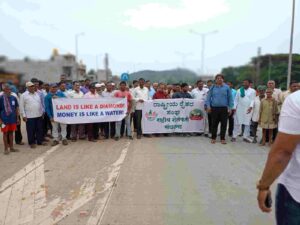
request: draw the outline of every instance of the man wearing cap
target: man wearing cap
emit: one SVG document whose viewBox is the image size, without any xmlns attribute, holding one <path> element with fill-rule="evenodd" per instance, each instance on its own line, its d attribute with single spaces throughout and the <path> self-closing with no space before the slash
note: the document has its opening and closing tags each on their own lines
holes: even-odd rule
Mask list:
<svg viewBox="0 0 300 225">
<path fill-rule="evenodd" d="M 26 85 L 27 91 L 22 94 L 20 98 L 20 112 L 24 122 L 26 123 L 26 128 L 28 140 L 28 143 L 31 148 L 36 148 L 36 144 L 39 145 L 45 145 L 43 142 L 43 117 L 42 119 L 43 113 L 42 104 L 41 99 L 39 95 L 35 90 L 35 85 L 31 82 L 27 82 Z"/>
<path fill-rule="evenodd" d="M 3 87 L 3 92 L 4 92 L 2 96 L 0 96 L 0 122 L 1 130 L 3 134 L 4 150 L 4 154 L 9 154 L 11 150 L 11 152 L 17 152 L 18 150 L 13 147 L 13 132 L 16 131 L 17 125 L 19 122 L 20 124 L 19 117 L 19 105 L 17 100 L 16 97 L 12 96 L 11 93 L 11 89 L 9 84 L 5 84 Z"/>
<path fill-rule="evenodd" d="M 95 85 L 96 91 L 100 97 L 102 94 L 102 87 L 100 83 L 96 83 Z"/>
<path fill-rule="evenodd" d="M 54 98 L 61 98 L 65 97 L 65 96 L 59 93 L 57 93 L 57 83 L 56 85 L 55 83 L 50 85 L 50 90 L 46 97 L 45 98 L 45 109 L 48 116 L 49 117 L 53 128 L 52 129 L 52 135 L 54 140 L 53 141 L 52 146 L 55 146 L 59 144 L 59 137 L 61 134 L 62 140 L 62 144 L 64 145 L 68 145 L 68 142 L 66 138 L 67 134 L 67 129 L 66 131 L 67 125 L 65 124 L 59 123 L 54 121 L 53 107 L 52 100 Z M 60 127 L 60 132 L 59 130 Z"/>
</svg>

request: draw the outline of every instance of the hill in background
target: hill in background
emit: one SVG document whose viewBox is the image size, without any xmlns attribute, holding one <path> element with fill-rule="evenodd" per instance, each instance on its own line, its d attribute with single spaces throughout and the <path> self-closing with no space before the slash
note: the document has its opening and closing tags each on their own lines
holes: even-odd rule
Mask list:
<svg viewBox="0 0 300 225">
<path fill-rule="evenodd" d="M 194 72 L 186 69 L 182 69 L 177 69 L 162 71 L 157 71 L 145 70 L 130 74 L 129 79 L 130 81 L 137 80 L 140 78 L 144 78 L 145 80 L 149 80 L 152 82 L 164 82 L 169 84 L 180 83 L 187 82 L 185 83 L 194 84 L 200 77 Z"/>
</svg>

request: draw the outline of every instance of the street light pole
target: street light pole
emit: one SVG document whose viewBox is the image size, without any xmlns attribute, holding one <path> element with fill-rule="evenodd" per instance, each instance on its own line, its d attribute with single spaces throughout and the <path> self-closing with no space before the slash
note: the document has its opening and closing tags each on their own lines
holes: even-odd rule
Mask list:
<svg viewBox="0 0 300 225">
<path fill-rule="evenodd" d="M 79 77 L 78 74 L 79 76 L 78 72 L 78 68 L 77 64 L 78 58 L 78 39 L 79 37 L 84 35 L 84 33 L 82 32 L 80 33 L 75 34 L 75 51 L 76 57 L 75 55 L 76 59 L 75 57 L 76 72 L 76 79 L 77 81 Z"/>
<path fill-rule="evenodd" d="M 290 44 L 289 59 L 288 68 L 287 85 L 287 89 L 289 89 L 289 85 L 291 81 L 292 64 L 293 48 L 294 31 L 295 12 L 295 10 L 296 0 L 293 0 L 292 13 L 292 22 L 291 29 Z"/>
<path fill-rule="evenodd" d="M 211 32 L 204 33 L 200 33 L 193 30 L 190 30 L 190 33 L 201 36 L 202 40 L 202 44 L 201 59 L 201 71 L 202 75 L 204 75 L 205 65 L 205 58 L 206 42 L 206 38 L 209 34 L 210 35 L 218 33 L 218 30 L 215 30 Z"/>
</svg>

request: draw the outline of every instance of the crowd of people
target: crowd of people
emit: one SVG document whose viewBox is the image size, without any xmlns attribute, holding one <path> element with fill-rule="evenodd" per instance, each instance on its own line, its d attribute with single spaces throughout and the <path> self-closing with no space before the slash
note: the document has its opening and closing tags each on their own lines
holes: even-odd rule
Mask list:
<svg viewBox="0 0 300 225">
<path fill-rule="evenodd" d="M 123 81 L 116 85 L 112 82 L 93 83 L 88 79 L 81 81 L 68 82 L 65 75 L 61 75 L 60 82 L 49 84 L 34 78 L 27 82 L 24 93 L 18 93 L 17 89 L 11 84 L 3 84 L 0 100 L 0 121 L 4 144 L 4 154 L 18 151 L 14 146 L 14 142 L 19 145 L 24 145 L 21 129 L 21 118 L 26 125 L 28 144 L 32 149 L 40 145 L 46 145 L 52 139 L 52 146 L 58 145 L 61 141 L 63 145 L 68 145 L 69 141 L 75 142 L 79 139 L 94 142 L 100 139 L 114 138 L 117 142 L 121 137 L 133 138 L 136 131 L 136 138 L 151 137 L 153 135 L 143 135 L 142 126 L 142 112 L 144 101 L 159 99 L 182 98 L 195 99 L 203 102 L 205 127 L 203 133 L 194 135 L 202 135 L 211 138 L 211 143 L 215 144 L 219 134 L 222 144 L 226 144 L 226 134 L 231 137 L 231 141 L 235 142 L 239 136 L 243 136 L 243 141 L 250 143 L 258 143 L 257 134 L 258 127 L 262 128 L 262 136 L 260 144 L 264 146 L 267 142 L 271 145 L 277 133 L 277 125 L 281 106 L 288 95 L 300 89 L 299 82 L 291 81 L 290 90 L 283 92 L 275 87 L 275 81 L 269 81 L 266 86 L 258 86 L 255 90 L 252 82 L 246 79 L 238 90 L 234 89 L 234 84 L 225 81 L 224 75 L 218 74 L 213 81 L 204 82 L 200 79 L 194 86 L 186 83 L 178 84 L 152 83 L 143 79 L 135 80 L 129 85 Z M 112 122 L 68 125 L 60 123 L 54 121 L 52 98 L 126 98 L 128 105 L 126 117 L 122 121 Z"/>
</svg>

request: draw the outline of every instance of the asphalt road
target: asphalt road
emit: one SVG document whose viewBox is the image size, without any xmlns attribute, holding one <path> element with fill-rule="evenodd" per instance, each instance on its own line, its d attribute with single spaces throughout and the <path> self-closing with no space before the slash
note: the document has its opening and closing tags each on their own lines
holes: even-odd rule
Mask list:
<svg viewBox="0 0 300 225">
<path fill-rule="evenodd" d="M 0 225 L 34 224 L 49 225 L 55 224 L 62 225 L 182 225 L 269 225 L 274 224 L 274 214 L 267 215 L 260 212 L 256 203 L 256 194 L 255 183 L 262 171 L 268 152 L 268 148 L 262 148 L 256 145 L 239 142 L 225 146 L 220 144 L 211 145 L 208 138 L 201 137 L 155 137 L 130 141 L 124 138 L 117 142 L 113 140 L 101 140 L 96 143 L 82 141 L 75 143 L 71 143 L 67 146 L 43 147 L 33 150 L 24 145 L 18 148 L 22 151 L 18 153 L 11 153 L 8 157 L 0 153 Z M 2 150 L 4 145 L 0 144 Z"/>
</svg>

